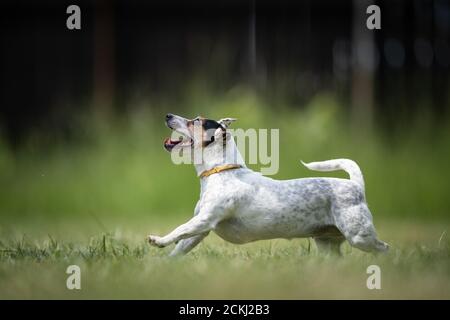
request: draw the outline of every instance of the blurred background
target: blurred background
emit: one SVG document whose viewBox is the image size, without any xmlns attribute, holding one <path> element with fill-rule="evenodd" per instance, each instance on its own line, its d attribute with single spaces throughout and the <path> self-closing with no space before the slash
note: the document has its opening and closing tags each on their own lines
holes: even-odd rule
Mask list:
<svg viewBox="0 0 450 320">
<path fill-rule="evenodd" d="M 274 178 L 283 179 L 320 175 L 302 168 L 300 162 L 345 157 L 357 160 L 365 175 L 367 197 L 375 218 L 448 221 L 450 217 L 450 117 L 450 2 L 441 0 L 387 1 L 346 0 L 292 1 L 73 1 L 21 1 L 3 0 L 0 5 L 0 221 L 16 223 L 33 220 L 81 219 L 102 221 L 107 217 L 131 220 L 143 217 L 187 219 L 191 214 L 199 193 L 198 180 L 191 165 L 174 166 L 162 146 L 163 139 L 170 134 L 163 121 L 167 112 L 177 113 L 189 118 L 201 115 L 211 118 L 236 117 L 235 128 L 280 128 L 280 171 Z M 81 7 L 81 30 L 68 30 L 66 9 L 71 3 Z M 368 30 L 366 8 L 375 3 L 381 8 L 381 30 Z M 340 172 L 322 174 L 344 177 Z"/>
</svg>

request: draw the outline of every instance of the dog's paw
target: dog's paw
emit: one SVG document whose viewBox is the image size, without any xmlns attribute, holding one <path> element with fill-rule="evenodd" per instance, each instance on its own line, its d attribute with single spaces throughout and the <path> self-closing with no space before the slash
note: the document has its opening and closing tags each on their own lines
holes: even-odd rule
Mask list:
<svg viewBox="0 0 450 320">
<path fill-rule="evenodd" d="M 162 237 L 152 235 L 148 235 L 150 236 L 147 236 L 147 240 L 151 246 L 152 245 L 161 248 L 165 247 L 165 245 L 162 241 Z"/>
</svg>

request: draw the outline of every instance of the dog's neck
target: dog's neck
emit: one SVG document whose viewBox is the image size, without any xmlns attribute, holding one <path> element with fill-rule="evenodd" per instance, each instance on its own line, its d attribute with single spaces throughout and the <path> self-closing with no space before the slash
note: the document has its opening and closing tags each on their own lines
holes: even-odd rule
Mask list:
<svg viewBox="0 0 450 320">
<path fill-rule="evenodd" d="M 218 166 L 226 165 L 230 164 L 235 165 L 239 165 L 245 168 L 246 166 L 244 161 L 237 147 L 233 138 L 229 137 L 225 145 L 224 146 L 218 142 L 203 149 L 202 163 L 194 165 L 198 176 L 203 172 L 211 169 Z"/>
</svg>

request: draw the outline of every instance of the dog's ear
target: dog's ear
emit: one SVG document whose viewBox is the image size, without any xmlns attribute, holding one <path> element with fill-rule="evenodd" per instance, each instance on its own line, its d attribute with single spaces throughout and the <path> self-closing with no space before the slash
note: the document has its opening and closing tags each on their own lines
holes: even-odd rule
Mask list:
<svg viewBox="0 0 450 320">
<path fill-rule="evenodd" d="M 225 128 L 229 128 L 227 127 L 233 122 L 237 120 L 238 119 L 232 118 L 224 118 L 222 119 L 221 119 L 217 122 L 220 124 Z"/>
</svg>

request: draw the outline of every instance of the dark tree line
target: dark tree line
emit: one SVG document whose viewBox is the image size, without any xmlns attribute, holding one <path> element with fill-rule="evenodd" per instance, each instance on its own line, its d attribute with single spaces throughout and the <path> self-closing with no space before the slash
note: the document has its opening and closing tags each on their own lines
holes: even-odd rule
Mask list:
<svg viewBox="0 0 450 320">
<path fill-rule="evenodd" d="M 382 12 L 382 30 L 369 31 L 365 29 L 365 6 L 372 2 L 364 0 L 331 1 L 192 1 L 76 1 L 82 11 L 82 30 L 70 32 L 65 26 L 67 1 L 8 1 L 0 3 L 1 38 L 0 69 L 1 79 L 0 124 L 10 141 L 17 142 L 32 128 L 40 127 L 44 130 L 59 130 L 70 127 L 70 114 L 86 111 L 91 108 L 100 115 L 126 111 L 124 107 L 137 91 L 149 97 L 175 98 L 183 92 L 182 87 L 199 73 L 216 93 L 224 92 L 240 82 L 251 86 L 267 99 L 283 99 L 300 108 L 319 92 L 332 91 L 342 100 L 357 121 L 394 125 L 400 119 L 406 119 L 425 108 L 440 119 L 449 108 L 450 28 L 450 5 L 448 1 L 376 1 Z"/>
</svg>

